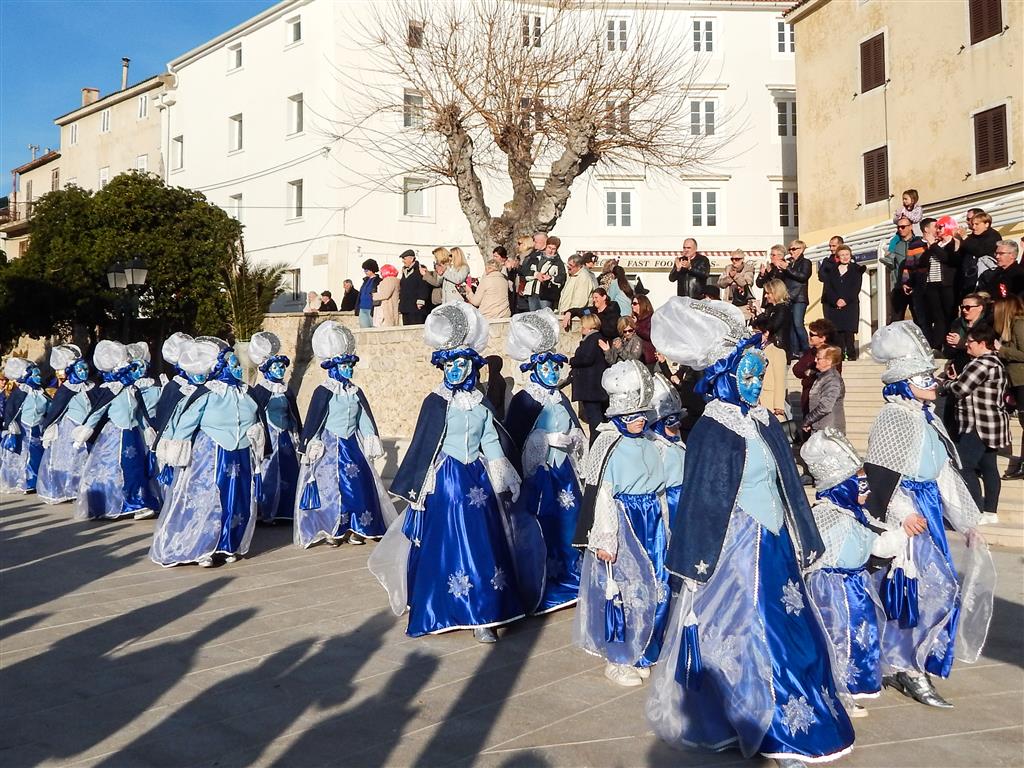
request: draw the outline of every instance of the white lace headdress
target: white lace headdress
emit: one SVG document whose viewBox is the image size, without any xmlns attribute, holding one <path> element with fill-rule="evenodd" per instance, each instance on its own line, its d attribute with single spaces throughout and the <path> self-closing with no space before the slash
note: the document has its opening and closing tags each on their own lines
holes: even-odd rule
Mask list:
<svg viewBox="0 0 1024 768">
<path fill-rule="evenodd" d="M 274 333 L 261 331 L 253 335 L 250 339 L 248 350 L 248 354 L 250 359 L 255 366 L 259 367 L 272 357 L 279 354 L 281 347 L 280 339 Z"/>
<path fill-rule="evenodd" d="M 17 381 L 23 377 L 31 364 L 29 360 L 14 356 L 7 358 L 4 367 L 4 374 L 10 381 Z"/>
<path fill-rule="evenodd" d="M 78 346 L 71 344 L 55 346 L 51 351 L 49 359 L 50 367 L 55 371 L 62 371 L 73 364 L 82 357 L 82 352 Z"/>
<path fill-rule="evenodd" d="M 323 360 L 355 354 L 356 344 L 354 335 L 350 329 L 335 321 L 328 320 L 319 324 L 313 334 L 311 345 L 314 355 L 319 359 Z"/>
<path fill-rule="evenodd" d="M 177 365 L 182 351 L 185 344 L 193 341 L 193 337 L 183 332 L 175 332 L 164 341 L 161 348 L 162 356 L 164 361 L 172 365 Z"/>
<path fill-rule="evenodd" d="M 609 397 L 609 405 L 605 412 L 608 417 L 621 416 L 649 410 L 653 393 L 653 380 L 648 368 L 638 361 L 629 360 L 616 363 L 604 372 L 601 382 Z"/>
<path fill-rule="evenodd" d="M 654 420 L 659 421 L 670 415 L 682 413 L 683 409 L 679 394 L 675 387 L 660 373 L 655 373 L 652 378 L 653 390 L 651 405 L 654 412 Z"/>
<path fill-rule="evenodd" d="M 135 361 L 141 361 L 148 364 L 151 359 L 148 343 L 142 341 L 127 344 L 127 349 L 130 360 Z"/>
<path fill-rule="evenodd" d="M 200 338 L 183 344 L 179 355 L 178 366 L 187 373 L 193 375 L 207 375 L 211 373 L 217 364 L 221 349 L 214 341 Z"/>
<path fill-rule="evenodd" d="M 489 338 L 489 325 L 487 319 L 473 306 L 465 302 L 457 302 L 453 301 L 437 306 L 427 317 L 424 324 L 424 341 L 435 350 L 452 350 L 462 348 L 470 348 L 479 354 L 485 349 Z"/>
<path fill-rule="evenodd" d="M 704 369 L 733 352 L 739 342 L 749 335 L 741 309 L 726 302 L 715 300 L 697 300 L 687 297 L 673 297 L 653 313 L 651 325 L 651 340 L 656 349 L 670 360 L 697 370 Z"/>
<path fill-rule="evenodd" d="M 876 331 L 870 343 L 870 354 L 875 361 L 886 365 L 886 369 L 881 378 L 883 383 L 890 384 L 908 379 L 913 376 L 932 373 L 936 367 L 932 351 L 922 331 L 911 321 L 904 320 L 895 322 Z"/>
<path fill-rule="evenodd" d="M 560 328 L 559 320 L 549 307 L 536 311 L 514 315 L 510 321 L 506 343 L 506 351 L 510 358 L 519 362 L 528 361 L 533 355 L 554 351 L 558 341 Z"/>
<path fill-rule="evenodd" d="M 93 359 L 95 367 L 101 372 L 114 372 L 126 366 L 130 361 L 127 347 L 119 342 L 111 340 L 102 340 L 97 343 L 94 353 Z"/>
<path fill-rule="evenodd" d="M 806 463 L 819 489 L 827 489 L 839 484 L 856 474 L 864 464 L 853 446 L 843 434 L 834 428 L 826 428 L 822 430 L 813 432 L 801 449 L 800 454 Z"/>
</svg>

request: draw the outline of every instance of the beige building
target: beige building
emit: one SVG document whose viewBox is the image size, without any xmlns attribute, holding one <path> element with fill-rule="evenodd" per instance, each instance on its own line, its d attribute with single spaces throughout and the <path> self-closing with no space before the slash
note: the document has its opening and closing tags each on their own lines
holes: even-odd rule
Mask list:
<svg viewBox="0 0 1024 768">
<path fill-rule="evenodd" d="M 906 188 L 918 189 L 926 214 L 950 214 L 962 220 L 968 207 L 979 207 L 993 215 L 993 225 L 1006 235 L 1021 234 L 1024 215 L 1024 165 L 1021 155 L 1024 108 L 1024 1 L 1012 0 L 800 0 L 785 16 L 796 32 L 796 90 L 799 95 L 798 175 L 801 238 L 819 248 L 835 233 L 853 240 L 855 254 L 873 250 L 880 238 L 893 231 L 891 220 Z"/>
<path fill-rule="evenodd" d="M 163 107 L 163 95 L 168 75 L 154 76 L 128 88 L 126 69 L 122 89 L 101 98 L 96 88 L 82 88 L 82 106 L 54 120 L 61 133 L 61 185 L 75 184 L 85 189 L 96 190 L 103 188 L 115 175 L 130 170 L 141 170 L 164 176 L 164 165 L 161 152 L 161 122 L 160 111 Z"/>
<path fill-rule="evenodd" d="M 59 189 L 61 184 L 60 167 L 61 154 L 56 151 L 47 150 L 44 154 L 12 170 L 12 183 L 7 212 L 0 220 L 0 250 L 4 251 L 9 260 L 23 256 L 27 247 L 30 222 L 35 205 L 42 196 L 51 191 Z"/>
</svg>

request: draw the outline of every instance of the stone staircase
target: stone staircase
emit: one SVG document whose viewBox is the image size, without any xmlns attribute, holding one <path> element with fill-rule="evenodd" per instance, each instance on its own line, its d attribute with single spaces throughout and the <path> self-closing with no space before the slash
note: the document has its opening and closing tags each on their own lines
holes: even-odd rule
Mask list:
<svg viewBox="0 0 1024 768">
<path fill-rule="evenodd" d="M 866 452 L 868 433 L 882 403 L 880 376 L 884 366 L 863 358 L 855 362 L 844 362 L 843 367 L 843 377 L 846 387 L 845 412 L 848 438 L 862 455 Z M 1000 521 L 998 525 L 985 526 L 982 530 L 985 539 L 992 545 L 1024 551 L 1024 480 L 1003 481 L 998 512 Z M 1016 418 L 1011 418 L 1012 448 L 1019 451 L 1021 436 L 1021 427 Z M 1008 455 L 997 458 L 1000 473 L 1005 471 L 1010 460 Z M 797 386 L 790 375 L 790 387 Z"/>
</svg>

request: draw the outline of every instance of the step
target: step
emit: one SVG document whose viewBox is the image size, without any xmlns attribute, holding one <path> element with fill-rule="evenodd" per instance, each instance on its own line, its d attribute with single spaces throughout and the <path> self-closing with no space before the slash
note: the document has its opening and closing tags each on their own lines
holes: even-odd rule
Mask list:
<svg viewBox="0 0 1024 768">
<path fill-rule="evenodd" d="M 1024 550 L 1024 525 L 1017 525 L 1007 524 L 1002 521 L 1003 512 L 1000 512 L 1000 524 L 983 526 L 980 531 L 986 542 L 993 548 L 1002 549 L 1019 552 Z"/>
</svg>

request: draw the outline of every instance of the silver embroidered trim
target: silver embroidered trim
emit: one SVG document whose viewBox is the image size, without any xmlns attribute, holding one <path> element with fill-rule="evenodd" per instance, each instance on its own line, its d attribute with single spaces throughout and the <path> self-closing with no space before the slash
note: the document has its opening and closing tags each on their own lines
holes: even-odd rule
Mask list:
<svg viewBox="0 0 1024 768">
<path fill-rule="evenodd" d="M 443 317 L 451 323 L 448 337 L 441 342 L 439 349 L 447 350 L 456 348 L 464 344 L 469 332 L 469 324 L 465 315 L 457 305 L 450 305 L 446 304 L 435 308 L 434 313 Z"/>
<path fill-rule="evenodd" d="M 557 330 L 552 327 L 551 323 L 532 313 L 522 314 L 520 322 L 538 333 L 540 338 L 533 352 L 535 354 L 551 351 L 555 349 L 558 339 Z"/>
<path fill-rule="evenodd" d="M 482 402 L 483 398 L 483 394 L 478 390 L 465 391 L 461 390 L 453 392 L 442 383 L 433 391 L 459 410 L 468 411 Z"/>
<path fill-rule="evenodd" d="M 753 422 L 758 421 L 763 424 L 768 425 L 768 415 L 767 410 L 759 406 L 749 409 L 747 415 L 743 414 L 739 406 L 731 404 L 721 400 L 712 400 L 705 408 L 704 415 L 718 422 L 735 433 L 745 438 L 752 438 L 757 436 L 756 428 Z"/>
<path fill-rule="evenodd" d="M 816 721 L 814 710 L 805 697 L 797 696 L 789 699 L 786 704 L 782 706 L 782 721 L 790 735 L 795 736 L 798 732 L 808 733 L 810 728 Z"/>
</svg>

